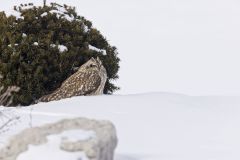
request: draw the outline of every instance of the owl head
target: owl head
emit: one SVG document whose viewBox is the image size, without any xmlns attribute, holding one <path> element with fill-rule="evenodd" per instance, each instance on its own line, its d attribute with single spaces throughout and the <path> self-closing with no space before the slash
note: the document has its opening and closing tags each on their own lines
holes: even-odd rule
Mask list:
<svg viewBox="0 0 240 160">
<path fill-rule="evenodd" d="M 100 57 L 94 58 L 93 57 L 80 67 L 81 70 L 89 71 L 92 70 L 96 70 L 101 73 L 106 74 L 106 70 L 103 65 L 100 59 L 98 58 Z"/>
</svg>

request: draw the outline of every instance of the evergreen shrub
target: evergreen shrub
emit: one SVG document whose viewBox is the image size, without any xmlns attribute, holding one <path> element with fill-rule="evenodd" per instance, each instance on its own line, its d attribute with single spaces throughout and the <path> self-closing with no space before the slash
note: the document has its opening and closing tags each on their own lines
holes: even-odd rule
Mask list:
<svg viewBox="0 0 240 160">
<path fill-rule="evenodd" d="M 6 89 L 10 86 L 17 86 L 20 88 L 19 92 L 15 93 L 14 92 L 13 105 L 29 105 L 42 96 L 50 93 L 59 87 L 60 87 L 61 83 L 76 71 L 76 68 L 78 68 L 92 57 L 99 57 L 102 61 L 107 71 L 108 78 L 104 90 L 104 94 L 110 94 L 119 88 L 113 84 L 112 81 L 118 78 L 119 63 L 120 59 L 116 56 L 118 55 L 116 47 L 110 45 L 104 36 L 96 29 L 92 27 L 92 23 L 76 13 L 75 8 L 65 5 L 62 6 L 52 2 L 50 6 L 35 6 L 32 4 L 26 4 L 19 6 L 15 6 L 14 9 L 18 15 L 13 15 L 7 16 L 4 12 L 0 12 L 0 72 L 1 76 L 0 83 L 0 87 L 4 86 Z"/>
</svg>

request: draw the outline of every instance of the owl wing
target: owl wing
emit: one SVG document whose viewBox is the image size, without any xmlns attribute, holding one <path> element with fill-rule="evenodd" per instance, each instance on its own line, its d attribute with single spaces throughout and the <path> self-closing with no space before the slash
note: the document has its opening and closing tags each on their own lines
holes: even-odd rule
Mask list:
<svg viewBox="0 0 240 160">
<path fill-rule="evenodd" d="M 97 90 L 101 83 L 101 78 L 98 73 L 97 71 L 90 71 L 88 72 L 84 72 L 76 73 L 71 76 L 66 80 L 63 83 L 59 89 L 62 90 L 59 92 L 65 92 L 71 94 L 72 96 L 81 95 L 86 95 L 91 94 L 95 91 Z"/>
<path fill-rule="evenodd" d="M 97 72 L 91 71 L 89 72 L 84 72 L 76 73 L 71 76 L 62 83 L 61 87 L 52 93 L 48 95 L 46 95 L 37 100 L 36 103 L 41 102 L 47 102 L 55 100 L 59 100 L 65 98 L 67 98 L 75 96 L 86 95 L 90 95 L 92 94 L 97 90 L 101 83 L 101 78 Z"/>
</svg>

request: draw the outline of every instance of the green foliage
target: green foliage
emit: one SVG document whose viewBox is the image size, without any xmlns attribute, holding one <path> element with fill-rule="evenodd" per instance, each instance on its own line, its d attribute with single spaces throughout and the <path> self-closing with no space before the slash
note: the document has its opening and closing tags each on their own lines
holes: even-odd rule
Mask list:
<svg viewBox="0 0 240 160">
<path fill-rule="evenodd" d="M 12 16 L 6 16 L 4 12 L 0 12 L 0 73 L 2 77 L 0 80 L 0 87 L 16 86 L 20 87 L 20 91 L 14 95 L 13 102 L 14 105 L 29 105 L 42 96 L 50 93 L 54 90 L 58 88 L 65 79 L 74 73 L 75 68 L 80 66 L 90 59 L 92 57 L 99 57 L 102 61 L 107 71 L 108 79 L 104 91 L 105 94 L 110 94 L 119 88 L 110 81 L 118 79 L 119 61 L 118 54 L 115 47 L 110 46 L 107 41 L 98 30 L 92 27 L 92 23 L 76 13 L 75 8 L 66 5 L 62 6 L 53 2 L 50 6 L 40 6 L 36 7 L 31 4 L 18 6 L 13 8 L 20 14 L 20 17 Z M 58 49 L 60 45 L 65 45 L 68 49 L 63 52 Z M 92 50 L 89 45 L 93 46 L 102 50 L 106 50 L 106 54 L 102 51 Z"/>
</svg>

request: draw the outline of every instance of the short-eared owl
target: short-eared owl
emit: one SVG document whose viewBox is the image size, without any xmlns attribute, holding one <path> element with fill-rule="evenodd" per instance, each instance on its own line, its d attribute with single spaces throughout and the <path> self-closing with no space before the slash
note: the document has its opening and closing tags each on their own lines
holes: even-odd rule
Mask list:
<svg viewBox="0 0 240 160">
<path fill-rule="evenodd" d="M 106 70 L 102 64 L 101 60 L 98 58 L 91 58 L 91 59 L 81 66 L 76 73 L 75 73 L 65 80 L 59 88 L 52 93 L 48 95 L 42 97 L 36 102 L 47 102 L 51 101 L 58 100 L 75 96 L 86 95 L 96 95 L 103 94 L 104 87 L 107 79 L 107 75 Z"/>
</svg>

